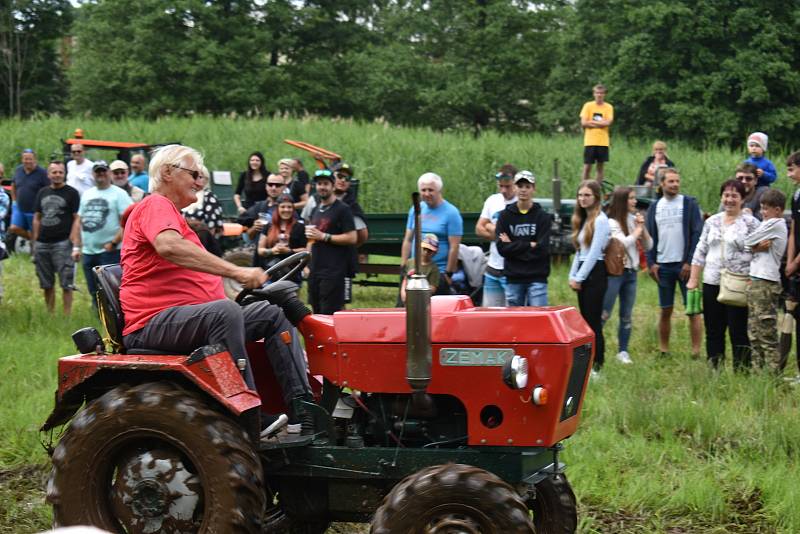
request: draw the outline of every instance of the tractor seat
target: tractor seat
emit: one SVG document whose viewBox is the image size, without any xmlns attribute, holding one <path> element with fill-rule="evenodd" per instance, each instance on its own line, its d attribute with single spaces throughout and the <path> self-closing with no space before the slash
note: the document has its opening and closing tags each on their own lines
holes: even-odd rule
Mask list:
<svg viewBox="0 0 800 534">
<path fill-rule="evenodd" d="M 121 264 L 108 264 L 94 267 L 93 271 L 97 284 L 97 304 L 101 319 L 111 342 L 113 351 L 117 351 L 121 353 L 143 355 L 171 355 L 175 352 L 156 349 L 133 349 L 126 351 L 123 344 L 124 317 L 119 298 L 122 274 Z"/>
</svg>

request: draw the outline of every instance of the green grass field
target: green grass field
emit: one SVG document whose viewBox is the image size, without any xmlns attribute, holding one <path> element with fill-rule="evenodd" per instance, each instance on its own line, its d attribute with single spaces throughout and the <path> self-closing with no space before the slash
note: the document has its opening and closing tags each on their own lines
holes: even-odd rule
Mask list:
<svg viewBox="0 0 800 534">
<path fill-rule="evenodd" d="M 704 362 L 689 358 L 687 321 L 676 308 L 671 358 L 659 360 L 656 340 L 657 298 L 655 285 L 642 275 L 635 314 L 631 354 L 636 364 L 624 367 L 616 362 L 616 318 L 607 325 L 607 363 L 602 379 L 590 384 L 579 432 L 565 443 L 567 472 L 580 503 L 581 532 L 746 533 L 800 532 L 800 427 L 797 423 L 800 391 L 756 373 L 743 375 L 710 372 Z M 370 212 L 404 211 L 418 174 L 433 169 L 445 177 L 446 197 L 466 210 L 477 210 L 495 185 L 490 177 L 498 165 L 506 160 L 531 169 L 541 177 L 550 177 L 553 158 L 558 158 L 568 191 L 578 183 L 581 141 L 574 137 L 502 136 L 490 133 L 480 138 L 334 120 L 242 119 L 199 118 L 178 120 L 102 122 L 95 120 L 50 119 L 0 122 L 0 160 L 9 165 L 20 148 L 31 146 L 44 155 L 59 150 L 59 140 L 81 126 L 89 138 L 155 142 L 179 140 L 202 149 L 212 169 L 240 170 L 251 150 L 263 149 L 270 161 L 301 153 L 281 143 L 282 138 L 300 139 L 338 151 L 354 164 L 363 184 L 363 205 Z M 96 324 L 85 290 L 77 295 L 73 317 L 47 316 L 29 256 L 20 254 L 3 263 L 6 293 L 0 311 L 0 533 L 27 533 L 48 528 L 50 519 L 43 492 L 47 461 L 37 430 L 52 407 L 57 358 L 74 352 L 69 334 L 80 327 Z M 706 211 L 717 207 L 716 188 L 744 155 L 716 148 L 703 151 L 682 143 L 670 143 L 670 156 L 684 172 L 684 191 L 699 196 Z M 652 142 L 617 139 L 613 147 L 609 178 L 618 183 L 630 182 Z M 550 299 L 552 304 L 577 304 L 566 283 L 566 267 L 557 266 L 550 277 Z M 394 302 L 394 290 L 355 288 L 357 307 L 391 306 Z M 780 187 L 788 191 L 781 156 L 771 155 L 781 174 Z M 539 186 L 539 196 L 549 196 L 549 182 L 545 179 Z"/>
<path fill-rule="evenodd" d="M 655 316 L 657 299 L 654 283 L 641 276 L 632 343 L 635 365 L 623 366 L 614 360 L 616 320 L 607 324 L 609 359 L 600 381 L 590 383 L 579 432 L 565 443 L 568 475 L 580 502 L 581 532 L 734 532 L 751 533 L 796 532 L 800 530 L 800 471 L 798 467 L 800 428 L 795 422 L 800 404 L 797 390 L 759 374 L 739 376 L 727 370 L 718 374 L 688 356 L 686 320 L 679 314 L 674 320 L 673 355 L 667 360 L 657 359 Z M 20 254 L 5 262 L 6 296 L 0 308 L 0 367 L 5 375 L 0 382 L 0 515 L 0 533 L 29 533 L 49 526 L 49 509 L 45 506 L 43 490 L 47 460 L 37 429 L 52 408 L 57 358 L 74 351 L 68 334 L 82 326 L 98 324 L 91 314 L 86 291 L 78 293 L 72 318 L 46 315 L 29 256 Z M 357 307 L 390 306 L 395 298 L 392 289 L 358 288 L 355 294 Z M 575 304 L 575 298 L 567 287 L 565 266 L 559 266 L 550 277 L 550 302 Z"/>
</svg>

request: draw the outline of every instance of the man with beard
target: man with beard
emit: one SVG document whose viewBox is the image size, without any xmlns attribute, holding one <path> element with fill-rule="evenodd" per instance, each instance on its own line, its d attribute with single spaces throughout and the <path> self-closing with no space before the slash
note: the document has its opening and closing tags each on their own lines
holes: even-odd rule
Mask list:
<svg viewBox="0 0 800 534">
<path fill-rule="evenodd" d="M 95 266 L 119 263 L 123 229 L 120 223 L 121 216 L 133 201 L 125 191 L 111 184 L 108 165 L 102 160 L 98 160 L 92 168 L 96 186 L 87 190 L 81 197 L 79 214 L 81 227 L 81 235 L 79 242 L 83 247 L 73 249 L 73 257 L 76 261 L 83 255 L 82 264 L 93 307 L 96 307 L 95 293 L 96 287 L 93 272 Z"/>
<path fill-rule="evenodd" d="M 131 184 L 129 180 L 129 169 L 127 164 L 121 160 L 116 160 L 111 163 L 109 169 L 111 173 L 111 178 L 114 185 L 124 190 L 131 198 L 135 202 L 141 201 L 144 198 L 145 194 L 144 190 Z"/>
<path fill-rule="evenodd" d="M 60 161 L 54 161 L 49 164 L 47 171 L 51 186 L 40 189 L 35 200 L 35 210 L 32 228 L 36 271 L 49 313 L 53 313 L 55 306 L 55 275 L 58 274 L 62 292 L 63 309 L 64 315 L 70 315 L 72 306 L 74 283 L 74 263 L 71 255 L 73 244 L 79 242 L 80 225 L 77 212 L 80 204 L 80 196 L 77 190 L 65 183 L 65 164 Z"/>
<path fill-rule="evenodd" d="M 309 285 L 309 301 L 315 313 L 331 314 L 344 308 L 345 300 L 345 279 L 350 272 L 351 248 L 356 244 L 357 238 L 353 214 L 349 206 L 338 199 L 334 193 L 334 185 L 332 172 L 326 169 L 317 171 L 314 176 L 319 203 L 313 210 L 306 226 L 306 235 L 309 241 L 311 255 Z"/>
</svg>

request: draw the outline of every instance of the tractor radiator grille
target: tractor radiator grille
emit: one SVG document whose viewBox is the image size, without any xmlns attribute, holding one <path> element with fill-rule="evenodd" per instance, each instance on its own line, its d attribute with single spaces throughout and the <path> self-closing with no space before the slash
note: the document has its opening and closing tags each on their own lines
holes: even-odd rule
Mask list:
<svg viewBox="0 0 800 534">
<path fill-rule="evenodd" d="M 589 366 L 591 357 L 592 345 L 590 343 L 577 347 L 573 351 L 573 358 L 572 367 L 563 403 L 560 421 L 563 421 L 575 415 L 577 412 L 586 376 L 589 371 Z"/>
</svg>

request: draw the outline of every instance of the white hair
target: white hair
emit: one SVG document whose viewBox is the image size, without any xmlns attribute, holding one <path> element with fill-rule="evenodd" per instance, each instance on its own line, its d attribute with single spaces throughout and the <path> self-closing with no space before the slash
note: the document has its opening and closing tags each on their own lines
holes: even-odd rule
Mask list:
<svg viewBox="0 0 800 534">
<path fill-rule="evenodd" d="M 211 179 L 210 174 L 208 168 L 203 164 L 198 165 L 199 174 L 206 179 L 206 182 L 204 188 L 206 190 L 210 189 L 210 183 Z"/>
<path fill-rule="evenodd" d="M 295 160 L 290 158 L 283 158 L 279 160 L 278 165 L 285 165 L 291 167 L 293 167 Z"/>
<path fill-rule="evenodd" d="M 149 190 L 157 190 L 161 184 L 163 168 L 167 166 L 175 166 L 186 167 L 190 162 L 195 164 L 199 168 L 203 166 L 203 156 L 196 150 L 190 147 L 182 145 L 173 144 L 161 147 L 155 150 L 152 155 L 149 167 Z"/>
<path fill-rule="evenodd" d="M 432 184 L 437 191 L 441 191 L 443 187 L 443 183 L 442 179 L 438 174 L 431 172 L 427 172 L 418 177 L 418 189 L 420 189 L 423 184 Z"/>
</svg>

